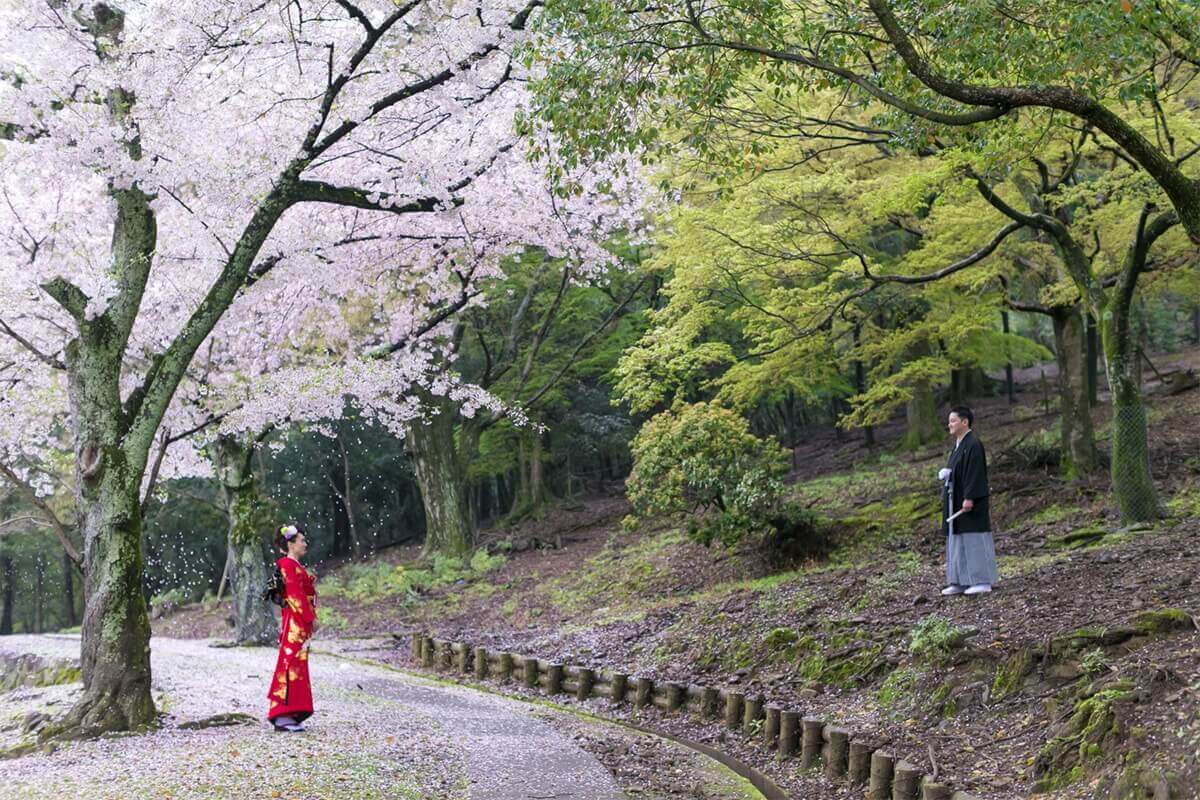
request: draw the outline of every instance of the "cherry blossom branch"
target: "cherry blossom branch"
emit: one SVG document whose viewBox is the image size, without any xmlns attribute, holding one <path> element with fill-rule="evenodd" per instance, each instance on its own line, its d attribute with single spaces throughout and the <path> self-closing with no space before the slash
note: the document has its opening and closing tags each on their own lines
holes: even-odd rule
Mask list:
<svg viewBox="0 0 1200 800">
<path fill-rule="evenodd" d="M 461 59 L 454 65 L 394 91 L 375 101 L 362 121 L 346 120 L 327 134 L 319 142 L 315 140 L 323 127 L 334 98 L 349 79 L 359 64 L 387 29 L 382 25 L 374 37 L 369 37 L 352 59 L 347 71 L 337 78 L 327 94 L 328 108 L 323 104 L 322 115 L 306 139 L 304 148 L 314 158 L 342 139 L 364 122 L 373 118 L 383 111 L 403 101 L 447 83 L 457 75 L 468 70 L 474 65 L 501 49 L 501 42 L 490 42 Z M 523 30 L 532 11 L 544 4 L 544 0 L 532 0 L 513 17 L 508 26 L 513 31 Z M 416 0 L 393 14 L 385 25 L 395 24 L 391 17 L 402 16 L 417 6 L 423 0 Z"/>
</svg>

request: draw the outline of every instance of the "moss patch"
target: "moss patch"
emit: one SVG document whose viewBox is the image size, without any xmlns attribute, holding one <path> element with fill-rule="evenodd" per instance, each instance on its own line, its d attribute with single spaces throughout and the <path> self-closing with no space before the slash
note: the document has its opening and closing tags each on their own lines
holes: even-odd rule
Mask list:
<svg viewBox="0 0 1200 800">
<path fill-rule="evenodd" d="M 1068 719 L 1060 725 L 1035 759 L 1034 772 L 1037 782 L 1035 786 L 1038 791 L 1056 791 L 1078 781 L 1085 776 L 1089 768 L 1099 762 L 1106 751 L 1115 747 L 1122 739 L 1117 708 L 1119 704 L 1131 701 L 1134 696 L 1132 683 L 1118 682 L 1101 689 L 1090 688 L 1077 700 Z"/>
</svg>

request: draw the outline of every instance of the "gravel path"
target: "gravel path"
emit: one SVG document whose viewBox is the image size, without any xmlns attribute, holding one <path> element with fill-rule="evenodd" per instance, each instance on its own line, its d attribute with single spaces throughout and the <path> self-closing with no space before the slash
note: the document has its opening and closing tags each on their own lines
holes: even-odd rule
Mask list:
<svg viewBox="0 0 1200 800">
<path fill-rule="evenodd" d="M 62 745 L 52 753 L 37 753 L 3 763 L 0 796 L 6 798 L 322 798 L 410 798 L 414 800 L 618 800 L 623 796 L 609 772 L 565 734 L 533 716 L 526 705 L 463 688 L 443 686 L 414 677 L 316 652 L 310 661 L 317 712 L 304 735 L 276 734 L 262 722 L 196 730 L 180 728 L 183 724 L 230 712 L 242 712 L 263 720 L 266 689 L 276 656 L 274 648 L 213 648 L 205 641 L 154 638 L 151 647 L 156 702 L 165 715 L 163 728 L 152 733 Z M 71 702 L 72 689 L 21 689 L 0 696 L 0 728 L 13 729 L 14 718 L 39 704 L 59 713 Z M 12 636 L 0 638 L 0 651 L 33 653 L 53 657 L 78 657 L 77 636 Z"/>
</svg>

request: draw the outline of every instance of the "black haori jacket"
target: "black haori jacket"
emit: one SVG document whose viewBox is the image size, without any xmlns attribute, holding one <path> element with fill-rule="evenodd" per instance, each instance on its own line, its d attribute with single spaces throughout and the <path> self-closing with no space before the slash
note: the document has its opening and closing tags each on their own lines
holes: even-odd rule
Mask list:
<svg viewBox="0 0 1200 800">
<path fill-rule="evenodd" d="M 953 534 L 988 532 L 992 531 L 988 501 L 989 490 L 985 452 L 983 445 L 972 431 L 968 431 L 959 444 L 951 453 L 947 465 L 951 472 L 949 487 L 943 486 L 941 505 L 941 514 L 943 533 L 949 533 L 951 526 L 946 522 L 948 505 L 947 498 L 948 489 L 953 491 L 953 512 L 960 511 L 964 499 L 972 499 L 974 507 L 953 520 Z"/>
</svg>

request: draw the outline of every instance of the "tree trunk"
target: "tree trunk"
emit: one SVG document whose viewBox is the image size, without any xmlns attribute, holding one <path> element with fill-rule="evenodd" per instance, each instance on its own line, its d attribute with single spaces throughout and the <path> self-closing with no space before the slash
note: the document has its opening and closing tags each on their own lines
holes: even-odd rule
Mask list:
<svg viewBox="0 0 1200 800">
<path fill-rule="evenodd" d="M 227 546 L 228 550 L 229 581 L 234 610 L 235 640 L 239 645 L 264 645 L 272 643 L 277 636 L 278 624 L 270 604 L 261 598 L 270 574 L 266 549 L 266 535 L 270 527 L 270 509 L 260 496 L 257 478 L 251 466 L 254 440 L 232 435 L 222 435 L 214 445 L 217 472 L 222 487 L 228 522 Z"/>
<path fill-rule="evenodd" d="M 528 474 L 528 461 L 525 437 L 519 435 L 517 443 L 518 447 L 517 460 L 517 474 L 518 480 L 516 489 L 510 509 L 510 516 L 516 515 L 522 508 L 528 504 L 529 493 Z"/>
<path fill-rule="evenodd" d="M 906 405 L 906 432 L 901 443 L 905 449 L 914 450 L 930 442 L 937 440 L 943 433 L 937 414 L 936 403 L 933 390 L 928 382 L 923 381 L 913 385 L 913 395 Z"/>
<path fill-rule="evenodd" d="M 951 378 L 949 396 L 949 401 L 950 405 L 959 405 L 964 403 L 963 375 L 963 369 L 951 369 Z"/>
<path fill-rule="evenodd" d="M 33 633 L 38 634 L 45 632 L 44 605 L 44 569 L 41 554 L 36 554 L 34 561 L 35 571 Z"/>
<path fill-rule="evenodd" d="M 530 510 L 533 515 L 539 518 L 544 507 L 546 498 L 546 490 L 544 482 L 544 466 L 542 458 L 543 453 L 542 434 L 534 430 L 533 435 L 530 462 L 530 499 L 531 503 Z"/>
<path fill-rule="evenodd" d="M 1089 407 L 1094 408 L 1098 405 L 1098 394 L 1099 360 L 1100 352 L 1099 339 L 1095 317 L 1088 313 L 1087 318 L 1087 380 L 1088 402 Z"/>
<path fill-rule="evenodd" d="M 13 560 L 7 552 L 0 556 L 0 577 L 4 582 L 2 595 L 0 595 L 0 635 L 11 635 L 13 631 L 13 622 L 15 575 Z"/>
<path fill-rule="evenodd" d="M 64 551 L 61 555 L 61 565 L 64 591 L 63 598 L 64 621 L 66 627 L 73 627 L 78 624 L 78 620 L 75 603 L 74 579 L 76 568 L 69 555 Z"/>
<path fill-rule="evenodd" d="M 1192 335 L 1193 343 L 1199 345 L 1200 345 L 1200 306 L 1193 306 L 1191 313 Z"/>
<path fill-rule="evenodd" d="M 150 628 L 142 586 L 141 519 L 139 495 L 140 473 L 136 482 L 129 480 L 117 448 L 111 448 L 95 488 L 85 488 L 83 523 L 84 545 L 84 594 L 87 599 L 82 624 L 81 665 L 85 692 L 60 726 L 44 729 L 42 736 L 89 737 L 112 731 L 136 730 L 153 722 L 155 711 L 150 691 Z"/>
<path fill-rule="evenodd" d="M 81 668 L 85 692 L 60 723 L 44 727 L 40 734 L 44 739 L 87 737 L 114 731 L 136 730 L 153 722 L 155 713 L 150 682 L 150 628 L 143 589 L 142 524 L 140 489 L 153 434 L 133 436 L 126 427 L 120 392 L 120 360 L 125 341 L 110 316 L 80 322 L 80 335 L 66 346 L 69 405 L 75 451 L 76 499 L 82 534 L 85 608 L 81 628 Z M 153 218 L 137 220 L 137 208 L 127 208 L 124 195 L 120 200 L 113 252 L 129 246 L 139 224 L 150 228 L 141 234 L 153 245 Z"/>
<path fill-rule="evenodd" d="M 455 445 L 454 432 L 457 415 L 453 403 L 445 398 L 426 396 L 426 403 L 434 412 L 428 422 L 417 421 L 410 425 L 407 434 L 408 449 L 413 461 L 416 480 L 420 488 L 426 519 L 425 553 L 464 557 L 470 554 L 474 546 L 475 532 L 469 504 L 469 495 L 464 464 L 458 456 Z"/>
<path fill-rule="evenodd" d="M 1005 368 L 1006 393 L 1009 405 L 1015 405 L 1014 380 L 1014 371 L 1012 362 L 1008 361 Z M 1002 326 L 1002 330 L 1005 335 L 1010 334 L 1010 317 L 1007 311 L 1001 311 Z"/>
<path fill-rule="evenodd" d="M 342 486 L 337 490 L 346 514 L 352 552 L 355 558 L 361 558 L 363 554 L 363 548 L 360 539 L 354 512 L 352 489 L 352 479 L 348 453 L 343 438 L 340 433 L 336 438 L 341 461 Z"/>
<path fill-rule="evenodd" d="M 1061 445 L 1063 473 L 1070 479 L 1097 469 L 1098 461 L 1094 433 L 1088 402 L 1088 387 L 1086 377 L 1086 343 L 1083 328 L 1083 316 L 1078 306 L 1056 309 L 1052 317 L 1058 373 L 1057 384 L 1061 418 Z"/>
<path fill-rule="evenodd" d="M 1123 522 L 1153 521 L 1162 515 L 1150 470 L 1146 412 L 1137 379 L 1138 352 L 1129 321 L 1130 304 L 1120 302 L 1119 295 L 1115 296 L 1101 316 L 1100 332 L 1105 356 L 1105 365 L 1112 398 L 1112 440 L 1111 473 L 1112 487 Z"/>
</svg>

